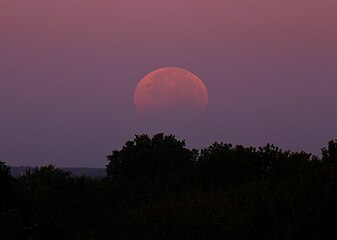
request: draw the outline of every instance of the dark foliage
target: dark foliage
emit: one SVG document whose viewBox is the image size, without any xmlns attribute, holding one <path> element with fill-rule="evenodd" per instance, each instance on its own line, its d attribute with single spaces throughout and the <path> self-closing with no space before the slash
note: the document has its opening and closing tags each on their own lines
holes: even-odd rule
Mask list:
<svg viewBox="0 0 337 240">
<path fill-rule="evenodd" d="M 330 141 L 327 147 L 322 149 L 322 160 L 304 152 L 294 153 L 282 150 L 272 145 L 259 148 L 236 146 L 217 142 L 199 152 L 187 149 L 184 142 L 177 140 L 171 135 L 157 134 L 151 138 L 146 135 L 137 136 L 133 141 L 128 141 L 121 150 L 116 150 L 108 157 L 107 178 L 98 180 L 86 177 L 72 177 L 70 173 L 51 165 L 35 169 L 17 178 L 12 178 L 6 164 L 0 161 L 1 197 L 0 220 L 0 239 L 151 239 L 293 239 L 336 239 L 335 227 L 337 223 L 337 189 L 336 185 L 337 141 Z"/>
<path fill-rule="evenodd" d="M 0 161 L 0 203 L 0 208 L 4 207 L 7 203 L 8 204 L 10 194 L 11 194 L 12 183 L 12 179 L 10 173 L 10 169 L 6 165 L 4 162 Z"/>
<path fill-rule="evenodd" d="M 109 163 L 107 166 L 107 174 L 110 179 L 120 181 L 149 181 L 179 183 L 185 180 L 188 175 L 189 175 L 196 157 L 196 152 L 185 147 L 185 142 L 183 141 L 176 140 L 174 136 L 172 135 L 167 136 L 162 133 L 154 135 L 151 139 L 148 135 L 136 135 L 136 138 L 132 141 L 128 141 L 120 151 L 116 150 L 111 155 L 107 156 Z"/>
</svg>

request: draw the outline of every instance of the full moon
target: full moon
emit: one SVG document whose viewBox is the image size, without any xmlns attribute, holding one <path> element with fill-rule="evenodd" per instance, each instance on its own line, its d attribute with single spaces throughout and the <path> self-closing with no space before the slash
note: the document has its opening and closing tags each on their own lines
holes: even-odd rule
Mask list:
<svg viewBox="0 0 337 240">
<path fill-rule="evenodd" d="M 194 74 L 184 69 L 175 67 L 167 67 L 158 69 L 147 74 L 138 84 L 134 93 L 134 103 L 137 110 L 142 114 L 169 114 L 201 113 L 206 110 L 208 102 L 208 93 L 205 84 Z"/>
</svg>

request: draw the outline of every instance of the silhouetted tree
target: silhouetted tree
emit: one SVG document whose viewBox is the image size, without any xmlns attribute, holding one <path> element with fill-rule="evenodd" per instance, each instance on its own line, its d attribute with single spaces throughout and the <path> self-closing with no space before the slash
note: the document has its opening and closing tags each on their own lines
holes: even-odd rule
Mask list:
<svg viewBox="0 0 337 240">
<path fill-rule="evenodd" d="M 283 151 L 279 148 L 278 147 L 271 144 L 267 144 L 266 146 L 262 147 L 260 147 L 258 151 L 258 155 L 259 167 L 261 172 L 264 177 L 272 177 L 277 179 L 280 178 L 290 176 L 288 175 L 292 173 L 290 170 L 294 163 L 290 158 L 291 153 L 289 152 L 291 151 Z"/>
<path fill-rule="evenodd" d="M 322 151 L 322 161 L 327 165 L 336 167 L 337 163 L 337 140 L 333 140 L 328 142 L 328 148 L 323 148 Z"/>
<path fill-rule="evenodd" d="M 234 147 L 230 144 L 218 143 L 216 142 L 209 147 L 201 150 L 201 153 L 197 163 L 198 175 L 201 179 L 199 181 L 218 185 L 229 184 L 235 184 L 254 179 L 258 178 L 259 171 L 257 163 L 257 156 L 256 149 L 251 147 L 246 148 L 240 145 Z"/>
<path fill-rule="evenodd" d="M 67 179 L 71 174 L 71 173 L 63 170 L 52 165 L 48 165 L 39 168 L 37 167 L 31 171 L 32 170 L 28 170 L 25 175 L 18 177 L 19 184 L 23 193 L 33 201 L 39 199 L 39 200 L 48 199 L 54 199 L 58 196 L 64 192 L 67 183 Z"/>
<path fill-rule="evenodd" d="M 325 165 L 327 168 L 327 174 L 332 178 L 332 182 L 333 182 L 336 194 L 337 194 L 337 140 L 330 140 L 328 144 L 328 148 L 323 148 L 322 151 L 322 160 Z"/>
<path fill-rule="evenodd" d="M 337 159 L 337 141 L 332 141 L 322 150 L 323 160 L 306 153 L 285 151 L 271 144 L 258 148 L 231 145 L 217 142 L 202 150 L 199 156 L 196 150 L 187 149 L 184 142 L 178 140 L 172 135 L 157 134 L 151 138 L 146 135 L 136 135 L 134 140 L 126 142 L 121 150 L 115 150 L 108 157 L 107 171 L 109 178 L 103 179 L 93 179 L 89 177 L 74 177 L 68 172 L 50 165 L 33 169 L 26 174 L 17 178 L 12 178 L 5 163 L 0 162 L 0 171 L 1 185 L 9 179 L 13 198 L 8 203 L 0 205 L 0 239 L 7 239 L 196 239 L 327 239 L 336 239 L 337 207 L 336 180 L 334 176 Z M 191 184 L 182 184 L 192 175 Z M 4 195 L 1 187 L 0 201 Z"/>
<path fill-rule="evenodd" d="M 5 163 L 5 162 L 0 161 L 0 177 L 6 177 L 10 176 L 10 169 Z"/>
<path fill-rule="evenodd" d="M 5 162 L 0 161 L 0 200 L 0 204 L 4 204 L 4 203 L 9 197 L 9 196 L 11 189 L 11 180 L 10 169 L 5 163 Z"/>
<path fill-rule="evenodd" d="M 165 135 L 161 133 L 155 135 L 151 138 L 147 135 L 137 135 L 133 141 L 127 141 L 121 150 L 113 150 L 112 155 L 106 156 L 109 162 L 106 169 L 109 178 L 115 180 L 133 181 L 146 180 L 171 181 L 179 181 L 185 178 L 191 169 L 196 158 L 197 152 L 194 150 L 190 150 L 185 147 L 185 142 L 177 140 L 174 135 Z"/>
<path fill-rule="evenodd" d="M 10 169 L 4 162 L 0 161 L 0 239 L 16 239 L 16 222 L 14 217 L 15 213 L 11 208 L 15 204 L 13 200 L 13 184 L 14 180 L 10 174 Z"/>
</svg>

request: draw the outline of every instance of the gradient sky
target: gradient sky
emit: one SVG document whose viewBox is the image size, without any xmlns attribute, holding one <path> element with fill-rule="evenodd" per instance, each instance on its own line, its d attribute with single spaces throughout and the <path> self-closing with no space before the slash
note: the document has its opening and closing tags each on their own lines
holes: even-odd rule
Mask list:
<svg viewBox="0 0 337 240">
<path fill-rule="evenodd" d="M 107 162 L 105 157 L 114 149 L 120 149 L 125 141 L 133 139 L 134 134 L 163 132 L 175 134 L 179 139 L 185 139 L 188 147 L 206 147 L 215 141 L 221 141 L 249 146 L 262 146 L 269 142 L 292 151 L 302 150 L 319 155 L 322 147 L 326 146 L 328 141 L 337 137 L 337 0 L 331 0 L 131 0 L 0 0 L 0 160 L 10 165 L 34 165 L 54 164 L 60 167 L 104 167 Z M 145 118 L 139 116 L 133 104 L 133 93 L 137 84 L 146 74 L 156 68 L 171 66 L 184 68 L 194 73 L 205 82 L 209 93 L 209 107 L 202 117 L 187 117 L 177 120 Z"/>
</svg>

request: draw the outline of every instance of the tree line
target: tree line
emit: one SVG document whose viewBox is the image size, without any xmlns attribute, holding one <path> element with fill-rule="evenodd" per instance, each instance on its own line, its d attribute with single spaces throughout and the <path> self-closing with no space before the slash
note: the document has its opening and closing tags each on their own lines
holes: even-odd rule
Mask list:
<svg viewBox="0 0 337 240">
<path fill-rule="evenodd" d="M 36 168 L 17 178 L 13 178 L 5 162 L 0 162 L 0 239 L 311 239 L 336 237 L 335 228 L 337 221 L 337 141 L 330 141 L 323 150 L 320 158 L 308 153 L 285 151 L 271 144 L 257 148 L 216 142 L 206 148 L 199 150 L 187 148 L 184 141 L 177 140 L 174 136 L 161 133 L 150 137 L 146 135 L 136 135 L 134 139 L 126 142 L 122 149 L 113 151 L 107 158 L 106 175 L 105 179 L 96 179 L 84 176 L 75 178 L 71 173 L 51 165 Z"/>
</svg>

